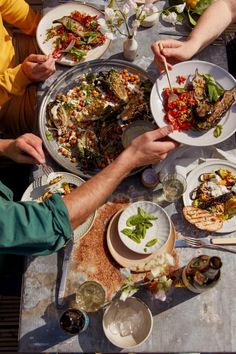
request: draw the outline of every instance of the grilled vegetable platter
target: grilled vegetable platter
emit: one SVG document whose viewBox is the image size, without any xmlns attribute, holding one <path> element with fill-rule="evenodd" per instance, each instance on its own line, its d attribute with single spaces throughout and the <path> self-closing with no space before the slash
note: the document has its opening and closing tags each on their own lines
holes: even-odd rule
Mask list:
<svg viewBox="0 0 236 354">
<path fill-rule="evenodd" d="M 183 211 L 185 218 L 199 229 L 221 233 L 235 231 L 236 229 L 236 168 L 234 164 L 223 160 L 209 160 L 193 169 L 187 178 L 187 189 L 183 197 L 184 205 Z"/>
<path fill-rule="evenodd" d="M 111 163 L 121 152 L 124 148 L 122 144 L 122 134 L 129 125 L 135 121 L 143 121 L 154 122 L 150 109 L 150 95 L 152 83 L 147 73 L 138 67 L 122 61 L 114 60 L 107 61 L 99 60 L 83 64 L 70 70 L 63 75 L 52 85 L 42 101 L 39 117 L 39 128 L 45 146 L 54 160 L 71 172 L 84 177 L 90 177 Z"/>
<path fill-rule="evenodd" d="M 110 40 L 106 38 L 106 36 L 101 33 L 98 21 L 100 18 L 104 18 L 104 14 L 100 10 L 93 6 L 74 2 L 75 3 L 68 3 L 57 6 L 43 16 L 38 26 L 36 36 L 37 42 L 42 52 L 46 55 L 51 55 L 55 58 L 57 62 L 64 65 L 73 66 L 85 61 L 97 59 L 104 53 L 110 44 Z"/>
<path fill-rule="evenodd" d="M 202 146 L 213 145 L 223 141 L 230 137 L 236 131 L 236 125 L 234 124 L 236 117 L 235 100 L 236 102 L 236 81 L 227 71 L 211 63 L 199 61 L 190 61 L 175 65 L 171 73 L 172 89 L 169 88 L 167 78 L 164 76 L 159 77 L 153 87 L 151 95 L 151 109 L 157 124 L 160 126 L 167 124 L 171 124 L 174 130 L 171 137 L 175 140 L 188 145 Z M 177 97 L 176 101 L 169 99 L 172 94 L 172 90 Z"/>
</svg>

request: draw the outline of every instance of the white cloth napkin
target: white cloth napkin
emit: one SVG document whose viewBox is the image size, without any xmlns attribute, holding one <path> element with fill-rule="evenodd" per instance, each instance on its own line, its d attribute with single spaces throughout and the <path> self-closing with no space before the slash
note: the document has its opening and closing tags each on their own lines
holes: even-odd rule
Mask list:
<svg viewBox="0 0 236 354">
<path fill-rule="evenodd" d="M 156 173 L 160 173 L 160 178 L 168 173 L 178 173 L 186 177 L 188 173 L 194 169 L 198 165 L 204 162 L 213 160 L 217 159 L 226 160 L 236 165 L 236 147 L 235 134 L 224 142 L 217 145 L 211 146 L 200 147 L 183 145 L 177 149 L 168 154 L 167 158 L 161 162 L 152 166 L 155 169 Z"/>
</svg>

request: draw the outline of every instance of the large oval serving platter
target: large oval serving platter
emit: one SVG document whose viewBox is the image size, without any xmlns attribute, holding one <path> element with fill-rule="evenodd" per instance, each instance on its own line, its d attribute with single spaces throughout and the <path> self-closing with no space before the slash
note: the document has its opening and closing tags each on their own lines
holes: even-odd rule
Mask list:
<svg viewBox="0 0 236 354">
<path fill-rule="evenodd" d="M 49 102 L 54 101 L 59 93 L 65 93 L 67 92 L 78 84 L 78 80 L 81 75 L 89 73 L 96 73 L 104 71 L 108 71 L 113 68 L 120 71 L 126 68 L 130 73 L 139 75 L 144 80 L 150 80 L 152 83 L 152 78 L 143 70 L 137 66 L 120 60 L 97 60 L 83 63 L 78 66 L 74 67 L 63 74 L 50 86 L 50 88 L 44 96 L 42 100 L 39 112 L 39 131 L 44 144 L 47 150 L 51 156 L 57 163 L 70 172 L 85 178 L 89 178 L 99 172 L 99 169 L 90 171 L 80 169 L 77 164 L 70 161 L 70 159 L 65 157 L 58 152 L 59 145 L 55 139 L 48 140 L 47 121 L 47 106 Z"/>
</svg>

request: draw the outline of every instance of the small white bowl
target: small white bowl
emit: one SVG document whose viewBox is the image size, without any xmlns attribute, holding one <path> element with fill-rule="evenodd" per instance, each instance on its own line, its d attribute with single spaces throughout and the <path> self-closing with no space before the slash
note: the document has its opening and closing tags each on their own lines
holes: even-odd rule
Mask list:
<svg viewBox="0 0 236 354">
<path fill-rule="evenodd" d="M 123 301 L 119 300 L 119 299 L 112 301 L 111 305 L 106 309 L 103 318 L 103 329 L 106 336 L 111 343 L 116 346 L 122 348 L 132 348 L 136 347 L 140 345 L 146 341 L 150 335 L 152 331 L 153 325 L 153 319 L 152 314 L 149 308 L 139 299 L 134 297 L 130 297 Z"/>
<path fill-rule="evenodd" d="M 159 249 L 166 243 L 171 233 L 171 224 L 170 219 L 166 211 L 157 204 L 149 201 L 138 201 L 130 205 L 124 210 L 120 216 L 118 223 L 118 231 L 121 241 L 130 249 L 135 252 L 143 254 L 150 254 L 157 251 Z M 128 218 L 138 213 L 138 208 L 142 208 L 144 211 L 157 217 L 157 220 L 151 220 L 152 226 L 146 230 L 146 234 L 144 238 L 140 240 L 142 242 L 138 243 L 136 242 L 122 232 L 125 228 L 131 229 L 136 227 L 128 227 L 126 223 Z M 157 242 L 152 246 L 147 246 L 148 243 L 157 238 Z"/>
</svg>

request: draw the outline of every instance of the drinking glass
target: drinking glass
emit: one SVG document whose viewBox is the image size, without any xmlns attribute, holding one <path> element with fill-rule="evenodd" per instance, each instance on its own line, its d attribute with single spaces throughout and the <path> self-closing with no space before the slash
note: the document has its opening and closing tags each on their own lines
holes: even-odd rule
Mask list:
<svg viewBox="0 0 236 354">
<path fill-rule="evenodd" d="M 89 318 L 85 312 L 79 309 L 73 308 L 69 308 L 61 315 L 60 320 L 60 325 L 64 332 L 69 333 L 67 334 L 73 335 L 81 333 L 86 330 L 89 324 Z"/>
<path fill-rule="evenodd" d="M 81 309 L 87 312 L 94 312 L 100 309 L 105 302 L 105 298 L 106 296 L 105 291 L 102 286 L 98 282 L 94 281 L 87 281 L 81 284 L 76 292 L 76 302 L 80 309 Z"/>
<path fill-rule="evenodd" d="M 185 177 L 177 173 L 172 173 L 174 174 L 166 174 L 162 179 L 163 192 L 165 200 L 169 202 L 173 202 L 177 200 L 182 196 L 186 189 L 187 185 Z"/>
</svg>

